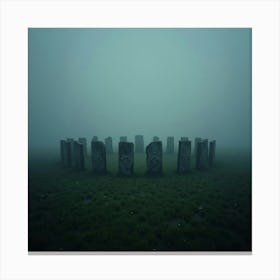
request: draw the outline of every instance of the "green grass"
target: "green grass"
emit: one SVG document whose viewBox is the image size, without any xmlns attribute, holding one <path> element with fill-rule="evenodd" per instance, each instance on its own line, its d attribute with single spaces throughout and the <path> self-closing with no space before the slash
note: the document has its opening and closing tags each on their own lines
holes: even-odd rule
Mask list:
<svg viewBox="0 0 280 280">
<path fill-rule="evenodd" d="M 145 175 L 145 155 L 135 155 L 135 175 L 127 178 L 117 176 L 117 155 L 108 156 L 108 174 L 100 177 L 91 173 L 90 159 L 86 160 L 87 170 L 82 172 L 75 172 L 68 169 L 61 168 L 57 157 L 51 153 L 43 154 L 39 156 L 29 156 L 29 199 L 28 203 L 29 211 L 29 228 L 28 241 L 29 251 L 173 251 L 251 251 L 251 158 L 235 152 L 225 151 L 217 157 L 216 166 L 204 172 L 193 170 L 189 175 L 176 175 L 176 155 L 164 155 L 163 175 L 158 177 L 149 177 Z"/>
</svg>

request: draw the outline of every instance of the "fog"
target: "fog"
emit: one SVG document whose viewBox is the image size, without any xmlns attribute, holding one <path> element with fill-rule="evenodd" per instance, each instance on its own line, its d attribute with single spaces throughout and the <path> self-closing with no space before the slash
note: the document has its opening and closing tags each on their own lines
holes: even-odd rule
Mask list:
<svg viewBox="0 0 280 280">
<path fill-rule="evenodd" d="M 127 136 L 129 141 L 134 141 L 134 136 L 138 134 L 145 135 L 145 146 L 155 135 L 165 142 L 167 136 L 175 136 L 176 141 L 182 136 L 216 139 L 217 147 L 244 148 L 251 149 L 251 97 L 252 93 L 251 78 L 251 29 L 133 29 L 52 29 L 30 28 L 28 32 L 28 114 L 29 150 L 59 147 L 59 139 L 70 138 L 87 137 L 89 142 L 95 134 L 102 140 L 108 136 L 112 136 L 115 145 L 120 136 Z"/>
</svg>

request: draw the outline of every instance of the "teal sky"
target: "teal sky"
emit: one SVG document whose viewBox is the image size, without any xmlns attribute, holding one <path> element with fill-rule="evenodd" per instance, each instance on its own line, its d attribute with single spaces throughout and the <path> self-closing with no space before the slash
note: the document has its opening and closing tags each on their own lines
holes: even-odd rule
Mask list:
<svg viewBox="0 0 280 280">
<path fill-rule="evenodd" d="M 84 29 L 30 28 L 28 32 L 28 80 L 29 148 L 58 146 L 59 139 L 84 136 L 90 139 L 96 134 L 101 140 L 110 135 L 116 140 L 124 134 L 132 141 L 135 134 L 144 134 L 146 144 L 155 134 L 165 141 L 166 136 L 184 136 L 214 139 L 222 146 L 242 147 L 251 148 L 251 97 L 252 93 L 251 80 L 251 29 L 246 28 L 228 29 L 143 29 Z"/>
</svg>

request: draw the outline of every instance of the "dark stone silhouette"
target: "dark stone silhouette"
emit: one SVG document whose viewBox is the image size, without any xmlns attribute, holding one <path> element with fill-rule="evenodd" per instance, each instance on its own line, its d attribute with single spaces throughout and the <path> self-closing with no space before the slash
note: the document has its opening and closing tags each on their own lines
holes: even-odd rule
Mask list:
<svg viewBox="0 0 280 280">
<path fill-rule="evenodd" d="M 74 170 L 79 171 L 81 171 L 85 169 L 84 151 L 85 145 L 77 141 L 75 141 L 73 142 L 74 152 L 74 164 L 73 166 Z"/>
<path fill-rule="evenodd" d="M 71 149 L 73 141 L 74 140 L 67 140 L 65 144 L 65 151 L 66 155 L 65 160 L 65 167 L 71 167 L 72 165 L 72 154 Z"/>
<path fill-rule="evenodd" d="M 174 137 L 167 137 L 167 141 L 166 152 L 168 154 L 173 154 L 174 152 Z"/>
<path fill-rule="evenodd" d="M 157 141 L 149 144 L 146 148 L 146 158 L 147 170 L 147 174 L 151 175 L 155 175 L 163 173 L 162 172 L 162 143 L 161 141 Z"/>
<path fill-rule="evenodd" d="M 67 163 L 66 166 L 69 167 L 73 167 L 74 165 L 74 142 L 73 138 L 67 138 L 66 145 L 66 159 Z"/>
<path fill-rule="evenodd" d="M 144 153 L 144 137 L 141 135 L 136 135 L 135 138 L 135 153 Z"/>
<path fill-rule="evenodd" d="M 188 137 L 181 137 L 181 141 L 188 141 Z"/>
<path fill-rule="evenodd" d="M 179 141 L 179 145 L 177 163 L 177 171 L 180 175 L 181 174 L 189 173 L 191 169 L 191 141 L 185 140 L 181 141 Z"/>
<path fill-rule="evenodd" d="M 111 154 L 113 153 L 113 146 L 112 137 L 109 137 L 105 138 L 105 141 L 106 153 Z"/>
<path fill-rule="evenodd" d="M 133 143 L 125 142 L 119 142 L 119 175 L 129 176 L 133 174 L 134 166 L 134 145 Z"/>
<path fill-rule="evenodd" d="M 210 141 L 209 146 L 209 166 L 213 166 L 215 159 L 216 142 L 215 140 L 214 140 L 212 141 Z"/>
<path fill-rule="evenodd" d="M 200 170 L 204 170 L 208 168 L 208 140 L 206 139 L 197 142 L 197 147 L 196 164 L 196 168 Z"/>
<path fill-rule="evenodd" d="M 91 144 L 91 148 L 92 164 L 92 168 L 94 173 L 98 174 L 102 174 L 106 173 L 107 169 L 106 166 L 106 152 L 105 145 L 103 142 L 99 141 L 92 141 Z"/>
</svg>

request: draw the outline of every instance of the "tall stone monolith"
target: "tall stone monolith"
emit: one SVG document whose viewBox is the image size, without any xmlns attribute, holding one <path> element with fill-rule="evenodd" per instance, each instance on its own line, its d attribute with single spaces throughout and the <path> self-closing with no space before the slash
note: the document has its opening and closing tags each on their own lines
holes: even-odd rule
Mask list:
<svg viewBox="0 0 280 280">
<path fill-rule="evenodd" d="M 81 171 L 85 169 L 85 155 L 84 151 L 85 145 L 78 141 L 74 141 L 73 144 L 74 148 L 74 152 L 73 157 L 74 155 L 74 160 L 73 169 L 77 171 Z"/>
<path fill-rule="evenodd" d="M 119 175 L 127 176 L 131 176 L 133 174 L 134 166 L 134 144 L 129 142 L 119 142 Z"/>
<path fill-rule="evenodd" d="M 151 143 L 146 147 L 146 160 L 147 170 L 147 174 L 152 175 L 157 175 L 162 173 L 162 142 L 160 141 L 156 141 Z"/>
<path fill-rule="evenodd" d="M 190 172 L 191 168 L 191 141 L 187 140 L 182 140 L 184 141 L 179 141 L 179 145 L 177 163 L 177 172 L 180 174 L 185 174 Z"/>
<path fill-rule="evenodd" d="M 199 141 L 197 143 L 196 166 L 196 168 L 200 170 L 204 170 L 208 168 L 208 140 L 206 139 Z"/>
<path fill-rule="evenodd" d="M 92 165 L 92 169 L 94 173 L 99 174 L 103 174 L 107 172 L 106 161 L 106 150 L 105 145 L 103 142 L 99 141 L 92 141 L 91 143 L 91 147 Z"/>
</svg>

